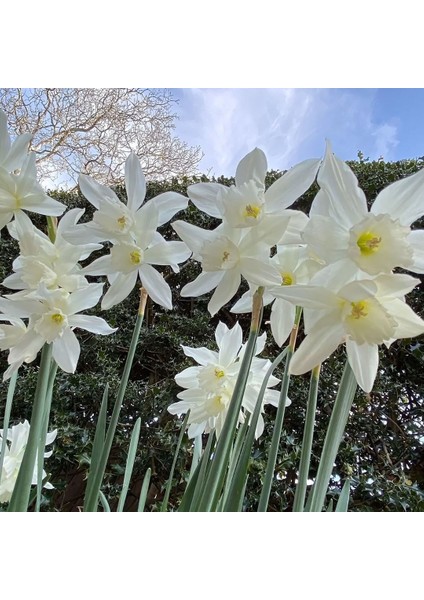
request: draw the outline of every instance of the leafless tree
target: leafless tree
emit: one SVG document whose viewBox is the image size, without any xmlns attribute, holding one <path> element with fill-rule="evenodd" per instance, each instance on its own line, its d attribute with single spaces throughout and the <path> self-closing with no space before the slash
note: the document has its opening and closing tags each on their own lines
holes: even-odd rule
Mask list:
<svg viewBox="0 0 424 600">
<path fill-rule="evenodd" d="M 196 173 L 202 154 L 200 147 L 192 147 L 175 136 L 175 121 L 178 117 L 173 111 L 176 101 L 169 90 L 114 88 L 97 89 L 83 88 L 0 88 L 0 107 L 7 113 L 10 132 L 18 134 L 28 132 L 33 134 L 31 149 L 37 154 L 39 175 L 44 185 L 72 187 L 76 184 L 79 172 L 91 175 L 100 183 L 112 184 L 122 180 L 125 160 L 131 150 L 139 156 L 147 179 L 163 179 Z"/>
</svg>

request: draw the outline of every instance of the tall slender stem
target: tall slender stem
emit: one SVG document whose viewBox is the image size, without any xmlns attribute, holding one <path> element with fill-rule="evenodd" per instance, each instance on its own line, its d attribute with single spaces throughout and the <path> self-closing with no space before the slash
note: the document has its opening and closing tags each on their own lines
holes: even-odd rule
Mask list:
<svg viewBox="0 0 424 600">
<path fill-rule="evenodd" d="M 294 352 L 302 310 L 301 308 L 297 307 L 294 325 L 291 333 L 286 357 L 286 361 L 279 401 L 269 453 L 267 463 L 263 486 L 260 497 L 258 507 L 258 512 L 266 512 L 268 506 L 272 485 L 280 440 L 284 418 L 287 397 L 290 380 L 289 370 L 291 358 Z"/>
<path fill-rule="evenodd" d="M 23 512 L 27 511 L 38 446 L 40 436 L 42 431 L 43 419 L 45 412 L 45 404 L 49 378 L 52 349 L 52 344 L 45 344 L 42 349 L 41 360 L 36 389 L 28 439 L 25 451 L 8 509 L 11 512 Z"/>
<path fill-rule="evenodd" d="M 303 437 L 300 463 L 299 470 L 298 482 L 295 493 L 293 508 L 293 512 L 303 512 L 306 494 L 311 455 L 315 419 L 318 391 L 320 368 L 320 364 L 312 370 L 310 384 Z"/>
</svg>

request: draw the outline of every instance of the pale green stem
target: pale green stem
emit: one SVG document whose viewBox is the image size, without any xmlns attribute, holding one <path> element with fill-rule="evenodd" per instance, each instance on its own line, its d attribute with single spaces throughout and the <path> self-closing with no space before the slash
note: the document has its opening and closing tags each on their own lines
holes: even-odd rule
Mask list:
<svg viewBox="0 0 424 600">
<path fill-rule="evenodd" d="M 210 469 L 211 463 L 211 455 L 213 446 L 215 442 L 215 432 L 213 431 L 209 433 L 205 449 L 202 454 L 200 461 L 195 470 L 192 477 L 189 482 L 184 493 L 181 503 L 178 509 L 179 512 L 195 512 L 197 509 L 203 489 L 205 479 Z"/>
<path fill-rule="evenodd" d="M 99 492 L 112 445 L 117 425 L 131 370 L 140 332 L 144 317 L 144 312 L 147 299 L 147 292 L 141 287 L 141 296 L 137 319 L 135 324 L 131 341 L 116 399 L 111 419 L 105 440 L 102 453 L 97 465 L 91 465 L 96 469 L 91 488 L 88 493 L 84 506 L 84 512 L 95 512 L 97 509 Z"/>
<path fill-rule="evenodd" d="M 1 484 L 2 472 L 3 464 L 6 450 L 7 436 L 10 420 L 11 411 L 13 400 L 16 384 L 18 374 L 18 370 L 12 374 L 9 383 L 6 401 L 5 412 L 3 424 L 3 433 L 2 444 L 0 454 L 0 482 Z"/>
<path fill-rule="evenodd" d="M 161 507 L 161 512 L 166 512 L 168 505 L 169 498 L 172 486 L 172 482 L 175 468 L 178 456 L 182 441 L 186 428 L 188 420 L 190 413 L 190 409 L 186 415 L 182 424 L 181 427 L 178 440 L 177 445 L 174 456 L 169 478 L 167 482 L 164 498 Z"/>
<path fill-rule="evenodd" d="M 45 407 L 46 397 L 49 379 L 52 348 L 52 344 L 44 344 L 41 354 L 41 359 L 31 419 L 29 435 L 27 444 L 14 489 L 8 508 L 9 512 L 23 512 L 27 511 L 38 446 L 43 424 L 43 419 L 45 412 Z"/>
<path fill-rule="evenodd" d="M 286 361 L 279 401 L 269 453 L 267 463 L 263 486 L 260 497 L 258 508 L 258 512 L 266 512 L 268 506 L 274 475 L 275 468 L 280 440 L 284 418 L 287 397 L 290 380 L 289 370 L 291 358 L 294 352 L 302 310 L 297 306 L 295 321 L 292 331 L 287 351 Z"/>
<path fill-rule="evenodd" d="M 240 410 L 253 356 L 255 352 L 257 337 L 262 316 L 263 304 L 262 300 L 263 288 L 258 288 L 253 297 L 252 317 L 249 337 L 236 382 L 226 418 L 218 441 L 209 473 L 206 480 L 203 493 L 197 511 L 202 512 L 208 512 L 215 511 L 222 489 L 228 466 L 228 462 L 239 417 Z"/>
<path fill-rule="evenodd" d="M 245 441 L 247 431 L 249 427 L 249 415 L 246 415 L 244 423 L 239 428 L 233 447 L 230 458 L 228 472 L 225 483 L 223 495 L 220 500 L 220 510 L 224 510 L 224 506 L 227 500 L 232 485 L 234 474 L 238 465 L 241 451 Z"/>
<path fill-rule="evenodd" d="M 254 411 L 252 415 L 246 415 L 246 421 L 249 425 L 248 432 L 243 438 L 243 447 L 237 460 L 237 466 L 233 470 L 225 499 L 224 511 L 229 512 L 238 511 L 238 507 L 243 505 L 244 493 L 247 485 L 249 462 L 255 437 L 257 424 L 262 408 L 263 400 L 269 379 L 275 369 L 285 357 L 287 353 L 287 348 L 285 348 L 272 363 L 268 369 L 261 386 L 256 403 Z"/>
<path fill-rule="evenodd" d="M 312 497 L 310 508 L 310 512 L 321 512 L 323 507 L 327 490 L 334 464 L 342 437 L 348 420 L 349 414 L 356 391 L 357 387 L 357 381 L 347 360 L 334 405 L 325 439 L 316 479 L 311 493 Z"/>
<path fill-rule="evenodd" d="M 311 455 L 316 410 L 318 391 L 320 368 L 320 364 L 312 370 L 310 384 L 305 421 L 304 431 L 301 449 L 301 457 L 299 469 L 298 483 L 296 489 L 293 507 L 293 512 L 303 512 L 306 494 Z"/>
<path fill-rule="evenodd" d="M 37 491 L 35 512 L 40 512 L 41 499 L 43 480 L 42 476 L 44 463 L 44 454 L 47 434 L 50 416 L 51 405 L 53 392 L 53 387 L 58 367 L 55 361 L 52 360 L 46 397 L 46 403 L 43 421 L 42 431 L 40 437 L 37 458 Z"/>
</svg>

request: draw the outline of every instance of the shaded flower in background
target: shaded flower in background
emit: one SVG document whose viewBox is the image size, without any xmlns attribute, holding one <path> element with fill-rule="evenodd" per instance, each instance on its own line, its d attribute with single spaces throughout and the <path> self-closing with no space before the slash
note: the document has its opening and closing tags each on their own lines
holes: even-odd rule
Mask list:
<svg viewBox="0 0 424 600">
<path fill-rule="evenodd" d="M 7 440 L 2 470 L 0 474 L 0 503 L 4 503 L 10 501 L 25 451 L 29 436 L 30 426 L 27 420 L 22 423 L 20 423 L 7 430 Z M 46 445 L 52 444 L 57 435 L 57 429 L 52 432 L 46 434 Z M 37 485 L 37 466 L 35 466 L 32 481 L 32 485 Z M 47 489 L 53 489 L 53 485 L 48 482 L 43 486 Z M 4 436 L 4 430 L 0 430 L 0 447 Z M 44 458 L 48 458 L 52 455 L 52 451 L 44 453 Z M 46 476 L 46 473 L 43 469 L 43 480 Z"/>
<path fill-rule="evenodd" d="M 177 395 L 181 400 L 168 406 L 168 411 L 172 414 L 183 414 L 190 410 L 188 433 L 189 437 L 193 438 L 203 433 L 208 433 L 214 429 L 219 437 L 224 423 L 239 371 L 245 346 L 242 341 L 242 330 L 238 322 L 231 330 L 220 321 L 214 333 L 219 352 L 210 350 L 204 347 L 196 348 L 182 346 L 185 355 L 195 359 L 199 366 L 190 367 L 175 376 L 176 384 L 186 389 Z M 243 399 L 242 408 L 252 414 L 266 373 L 271 363 L 256 356 L 253 359 Z M 279 399 L 279 391 L 270 389 L 278 384 L 279 380 L 271 375 L 262 404 L 270 403 L 277 407 Z M 257 342 L 255 355 L 263 351 L 267 334 L 262 334 Z M 256 431 L 256 438 L 262 434 L 264 426 L 263 417 L 260 416 Z M 242 409 L 239 416 L 239 423 L 244 421 L 245 416 Z"/>
</svg>

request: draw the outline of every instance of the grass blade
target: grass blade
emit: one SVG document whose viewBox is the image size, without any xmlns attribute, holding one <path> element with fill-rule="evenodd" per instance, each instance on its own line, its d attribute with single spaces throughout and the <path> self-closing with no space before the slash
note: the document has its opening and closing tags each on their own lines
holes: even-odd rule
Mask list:
<svg viewBox="0 0 424 600">
<path fill-rule="evenodd" d="M 184 434 L 186 430 L 186 427 L 190 412 L 190 409 L 186 414 L 180 430 L 179 437 L 177 442 L 177 446 L 174 455 L 173 462 L 171 468 L 170 475 L 167 482 L 164 498 L 161 507 L 161 512 L 166 512 L 168 505 L 169 498 L 172 485 L 173 476 L 179 452 Z"/>
<path fill-rule="evenodd" d="M 350 479 L 347 479 L 343 487 L 338 500 L 335 510 L 335 512 L 347 512 L 348 510 L 349 499 L 350 491 L 350 483 L 351 483 Z"/>
</svg>

